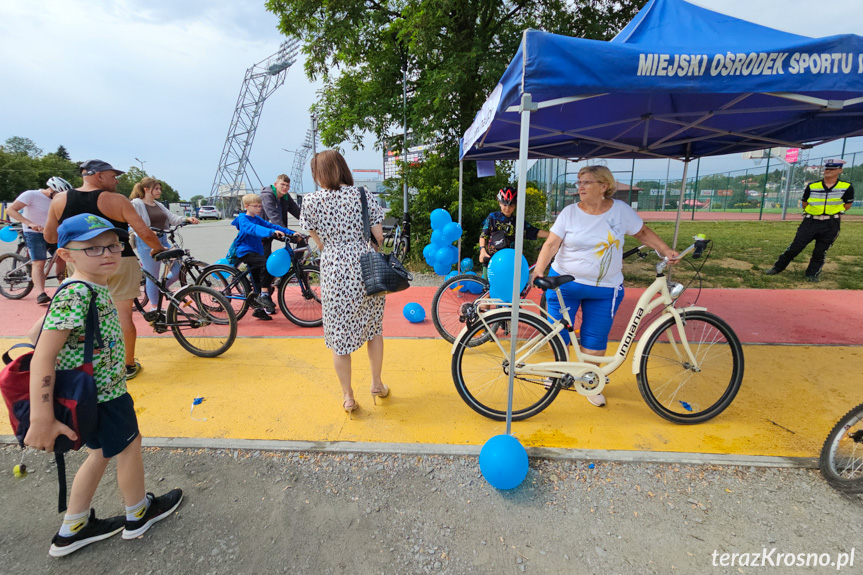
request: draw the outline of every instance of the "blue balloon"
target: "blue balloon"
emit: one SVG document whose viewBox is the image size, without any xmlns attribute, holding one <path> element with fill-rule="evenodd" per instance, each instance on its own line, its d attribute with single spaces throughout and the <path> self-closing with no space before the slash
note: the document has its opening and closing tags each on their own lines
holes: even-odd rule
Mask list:
<svg viewBox="0 0 863 575">
<path fill-rule="evenodd" d="M 430 215 L 431 225 L 433 230 L 442 230 L 448 224 L 452 222 L 451 215 L 446 210 L 439 208 L 432 211 Z"/>
<path fill-rule="evenodd" d="M 406 319 L 412 323 L 418 323 L 423 321 L 425 317 L 425 310 L 419 303 L 412 302 L 405 305 L 403 309 L 403 314 Z"/>
<path fill-rule="evenodd" d="M 436 253 L 435 260 L 436 263 L 445 264 L 451 266 L 453 262 L 452 257 L 451 251 L 447 245 L 438 249 Z"/>
<path fill-rule="evenodd" d="M 449 245 L 444 236 L 442 231 L 438 230 L 434 230 L 431 235 L 431 243 L 435 248 L 436 250 L 442 247 Z"/>
<path fill-rule="evenodd" d="M 452 242 L 456 241 L 461 237 L 462 233 L 462 227 L 456 222 L 450 222 L 444 226 L 443 231 L 444 236 L 448 242 Z"/>
<path fill-rule="evenodd" d="M 473 270 L 474 263 L 471 258 L 465 258 L 460 262 L 460 267 L 461 271 L 465 273 L 469 272 Z"/>
<path fill-rule="evenodd" d="M 443 276 L 447 275 L 451 269 L 451 264 L 447 263 L 445 264 L 438 262 L 436 262 L 433 267 L 436 274 Z"/>
<path fill-rule="evenodd" d="M 520 485 L 526 477 L 528 469 L 528 459 L 526 451 L 517 438 L 510 435 L 498 435 L 489 439 L 482 448 L 479 458 L 480 469 L 483 476 L 493 487 L 502 490 L 512 489 Z"/>
<path fill-rule="evenodd" d="M 449 245 L 451 246 L 448 246 L 451 253 L 450 254 L 450 260 L 453 265 L 458 264 L 459 260 L 459 254 L 458 247 L 454 245 Z"/>
<path fill-rule="evenodd" d="M 506 302 L 511 302 L 514 277 L 515 249 L 507 248 L 496 252 L 489 263 L 488 270 L 488 276 L 490 287 L 490 294 L 492 298 L 500 299 Z M 519 285 L 519 291 L 523 290 L 527 283 L 529 276 L 529 267 L 526 258 L 522 255 L 521 269 Z"/>
<path fill-rule="evenodd" d="M 484 283 L 480 281 L 469 281 L 465 283 L 465 287 L 468 292 L 475 295 L 479 295 L 486 291 L 486 288 Z M 469 271 L 464 274 L 469 275 L 475 276 L 479 278 L 477 272 Z"/>
<path fill-rule="evenodd" d="M 454 276 L 458 275 L 458 271 L 454 271 L 456 270 L 450 272 L 445 276 L 444 280 L 447 281 L 453 277 L 456 277 Z"/>
<path fill-rule="evenodd" d="M 426 245 L 423 249 L 422 253 L 424 258 L 428 261 L 429 260 L 434 260 L 434 257 L 437 250 L 434 245 L 430 243 Z"/>
<path fill-rule="evenodd" d="M 273 251 L 266 261 L 266 268 L 269 274 L 274 277 L 280 277 L 285 275 L 289 271 L 291 264 L 291 254 L 285 249 L 278 249 Z"/>
<path fill-rule="evenodd" d="M 229 266 L 231 265 L 228 259 L 227 258 L 224 258 L 217 260 L 214 265 L 222 265 Z"/>
<path fill-rule="evenodd" d="M 7 242 L 13 242 L 18 238 L 17 230 L 16 232 L 11 226 L 7 226 L 0 229 L 0 240 Z"/>
</svg>

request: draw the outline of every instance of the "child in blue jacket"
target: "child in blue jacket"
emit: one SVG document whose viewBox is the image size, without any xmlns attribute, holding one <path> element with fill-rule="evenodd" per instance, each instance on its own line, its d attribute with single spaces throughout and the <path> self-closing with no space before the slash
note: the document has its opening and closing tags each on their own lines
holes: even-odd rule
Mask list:
<svg viewBox="0 0 863 575">
<path fill-rule="evenodd" d="M 266 270 L 266 259 L 262 240 L 273 236 L 282 237 L 296 234 L 290 229 L 270 223 L 260 217 L 262 210 L 262 201 L 260 196 L 256 194 L 245 194 L 242 199 L 245 214 L 240 214 L 231 222 L 238 230 L 238 235 L 236 243 L 236 255 L 239 260 L 247 265 L 253 280 L 255 293 L 255 304 L 261 306 L 252 313 L 254 317 L 264 320 L 272 320 L 269 316 L 275 312 L 275 306 L 270 294 L 273 278 Z"/>
</svg>

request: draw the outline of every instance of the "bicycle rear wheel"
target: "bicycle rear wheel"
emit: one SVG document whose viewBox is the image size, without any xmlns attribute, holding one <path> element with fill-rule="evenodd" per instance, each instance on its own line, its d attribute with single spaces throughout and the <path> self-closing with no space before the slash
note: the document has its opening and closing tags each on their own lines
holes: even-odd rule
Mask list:
<svg viewBox="0 0 863 575">
<path fill-rule="evenodd" d="M 471 312 L 475 301 L 481 297 L 486 297 L 489 289 L 488 281 L 477 275 L 461 274 L 446 280 L 438 289 L 433 297 L 431 313 L 433 323 L 439 334 L 447 341 L 452 343 L 464 326 L 464 318 L 466 314 Z"/>
<path fill-rule="evenodd" d="M 863 403 L 851 410 L 837 422 L 825 441 L 820 454 L 819 465 L 822 475 L 829 484 L 838 490 L 848 493 L 863 493 Z"/>
<path fill-rule="evenodd" d="M 30 293 L 34 286 L 31 276 L 31 267 L 30 260 L 16 253 L 9 252 L 0 256 L 0 294 L 9 299 L 21 299 Z"/>
<path fill-rule="evenodd" d="M 322 325 L 322 305 L 320 291 L 320 273 L 318 265 L 303 264 L 297 273 L 293 268 L 287 275 L 280 279 L 278 289 L 278 302 L 280 310 L 290 321 L 301 327 L 317 327 Z"/>
<path fill-rule="evenodd" d="M 188 286 L 175 293 L 167 309 L 167 324 L 182 347 L 194 355 L 201 357 L 217 357 L 231 347 L 237 335 L 237 320 L 232 308 L 226 299 L 214 290 L 200 286 Z"/>
<path fill-rule="evenodd" d="M 253 291 L 246 275 L 241 273 L 235 267 L 224 265 L 210 265 L 203 270 L 197 280 L 195 285 L 211 288 L 225 297 L 234 311 L 238 322 L 245 315 L 249 307 L 249 298 Z"/>
<path fill-rule="evenodd" d="M 742 347 L 736 335 L 726 322 L 714 314 L 702 311 L 683 313 L 683 332 L 672 318 L 666 319 L 660 327 L 650 335 L 645 345 L 637 378 L 640 392 L 650 408 L 660 416 L 675 423 L 692 424 L 704 422 L 718 415 L 729 406 L 740 389 L 744 370 L 744 359 Z M 684 335 L 698 364 L 692 365 L 681 343 Z"/>
<path fill-rule="evenodd" d="M 456 348 L 452 361 L 452 376 L 460 397 L 477 413 L 494 420 L 502 421 L 506 419 L 508 398 L 509 374 L 509 354 L 512 337 L 517 337 L 516 356 L 521 357 L 533 343 L 552 332 L 552 327 L 545 321 L 531 316 L 521 315 L 516 329 L 496 329 L 494 338 L 472 346 L 463 343 L 482 336 L 480 332 L 489 333 L 481 321 L 470 327 Z M 512 412 L 512 421 L 526 419 L 542 411 L 553 401 L 560 391 L 557 380 L 533 375 L 517 375 L 514 380 Z M 565 361 L 566 354 L 562 339 L 557 335 L 523 359 L 528 363 Z M 491 326 L 510 326 L 510 310 L 501 310 L 485 314 L 484 319 Z"/>
<path fill-rule="evenodd" d="M 185 259 L 181 265 L 179 272 L 178 280 L 181 286 L 192 285 L 196 285 L 199 279 L 209 264 L 198 260 L 191 259 Z"/>
</svg>

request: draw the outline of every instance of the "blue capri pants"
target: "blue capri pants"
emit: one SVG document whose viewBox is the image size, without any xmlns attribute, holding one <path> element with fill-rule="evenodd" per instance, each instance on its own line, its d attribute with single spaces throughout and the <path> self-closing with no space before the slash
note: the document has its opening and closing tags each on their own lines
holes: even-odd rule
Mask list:
<svg viewBox="0 0 863 575">
<path fill-rule="evenodd" d="M 560 286 L 565 304 L 568 308 L 570 322 L 573 322 L 578 309 L 582 309 L 582 318 L 579 339 L 580 345 L 584 348 L 592 350 L 603 350 L 607 348 L 609 333 L 616 313 L 623 299 L 624 293 L 623 284 L 615 288 L 610 287 L 592 286 L 571 281 Z M 546 294 L 549 315 L 556 319 L 562 319 L 562 314 L 559 302 L 555 292 L 550 290 Z M 566 344 L 570 345 L 570 336 L 568 331 L 564 330 L 561 334 Z M 552 268 L 549 273 L 549 277 L 561 275 Z"/>
<path fill-rule="evenodd" d="M 143 269 L 156 278 L 160 278 L 160 269 L 161 263 L 154 260 L 151 256 L 151 249 L 148 245 L 138 238 L 136 242 L 140 259 Z M 146 284 L 146 292 L 151 306 L 155 306 L 159 295 L 159 291 L 155 284 L 147 277 Z M 167 285 L 170 286 L 179 279 L 180 262 L 175 260 L 169 272 L 167 279 Z M 160 242 L 165 248 L 170 248 L 167 238 L 163 236 L 160 238 Z"/>
</svg>

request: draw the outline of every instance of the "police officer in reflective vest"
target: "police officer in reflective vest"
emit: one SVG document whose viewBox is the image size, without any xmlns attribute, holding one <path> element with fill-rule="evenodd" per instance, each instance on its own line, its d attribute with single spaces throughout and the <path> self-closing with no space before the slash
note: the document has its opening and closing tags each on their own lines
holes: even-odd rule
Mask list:
<svg viewBox="0 0 863 575">
<path fill-rule="evenodd" d="M 814 282 L 820 281 L 819 276 L 824 264 L 826 253 L 839 235 L 841 214 L 850 208 L 854 199 L 854 189 L 852 184 L 838 180 L 845 162 L 841 160 L 829 160 L 825 163 L 823 180 L 807 185 L 802 198 L 802 204 L 805 214 L 793 241 L 772 267 L 764 273 L 768 275 L 775 275 L 783 271 L 787 266 L 808 244 L 814 240 L 815 246 L 806 273 L 807 280 Z"/>
</svg>

